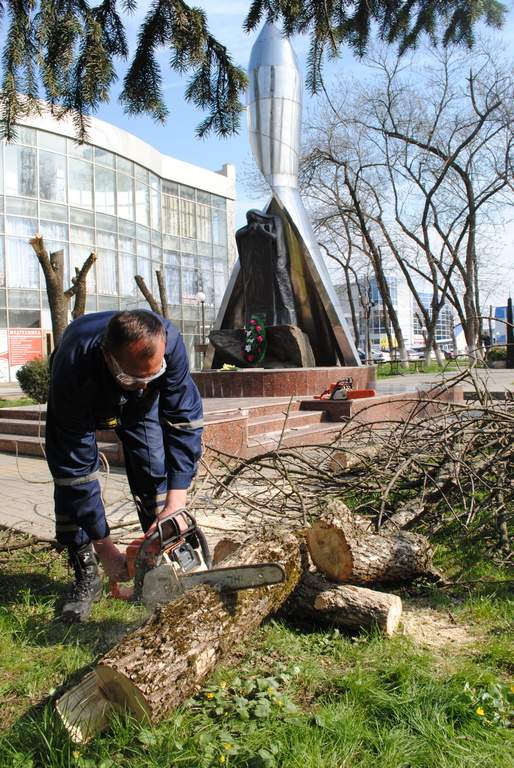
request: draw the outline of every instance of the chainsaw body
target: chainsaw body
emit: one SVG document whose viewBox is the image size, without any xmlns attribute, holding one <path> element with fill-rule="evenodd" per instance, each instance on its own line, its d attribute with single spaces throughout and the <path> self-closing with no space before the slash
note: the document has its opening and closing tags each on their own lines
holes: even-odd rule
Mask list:
<svg viewBox="0 0 514 768">
<path fill-rule="evenodd" d="M 172 602 L 188 590 L 199 585 L 207 585 L 222 592 L 269 586 L 283 582 L 285 578 L 285 572 L 281 565 L 276 563 L 265 563 L 254 565 L 244 565 L 212 569 L 212 561 L 205 536 L 192 515 L 183 508 L 159 521 L 152 535 L 139 537 L 126 548 L 128 576 L 134 580 L 133 587 L 124 587 L 117 583 L 111 583 L 110 593 L 113 597 L 143 603 L 149 610 Z"/>
<path fill-rule="evenodd" d="M 211 558 L 206 540 L 194 517 L 186 509 L 181 509 L 158 522 L 155 530 L 149 537 L 141 536 L 131 542 L 127 547 L 126 552 L 128 577 L 133 580 L 133 586 L 124 587 L 117 582 L 110 582 L 110 593 L 114 598 L 146 603 L 144 591 L 149 592 L 150 587 L 145 588 L 145 582 L 148 574 L 163 565 L 178 575 L 200 570 L 207 570 L 211 565 Z"/>
</svg>

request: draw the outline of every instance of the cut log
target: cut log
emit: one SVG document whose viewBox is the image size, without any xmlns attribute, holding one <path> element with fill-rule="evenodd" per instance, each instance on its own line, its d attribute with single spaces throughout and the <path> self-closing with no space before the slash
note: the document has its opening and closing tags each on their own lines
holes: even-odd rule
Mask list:
<svg viewBox="0 0 514 768">
<path fill-rule="evenodd" d="M 276 612 L 298 583 L 305 566 L 298 537 L 290 534 L 278 540 L 252 542 L 244 545 L 223 562 L 227 565 L 278 562 L 285 568 L 286 579 L 283 584 L 232 593 L 221 593 L 212 588 L 201 586 L 190 591 L 178 600 L 158 610 L 139 628 L 127 636 L 101 659 L 94 672 L 58 700 L 56 708 L 73 741 L 85 742 L 107 726 L 113 711 L 128 711 L 136 720 L 156 723 L 182 702 L 196 692 L 206 677 L 220 660 L 224 657 L 270 614 Z"/>
<path fill-rule="evenodd" d="M 292 620 L 309 626 L 313 624 L 334 626 L 350 632 L 378 629 L 390 637 L 396 630 L 402 613 L 402 602 L 399 596 L 361 587 L 340 585 L 330 581 L 320 574 L 307 572 L 302 579 L 281 610 L 281 614 Z"/>
<path fill-rule="evenodd" d="M 216 544 L 214 548 L 212 561 L 214 567 L 226 559 L 241 547 L 241 543 L 229 538 L 221 538 Z"/>
<path fill-rule="evenodd" d="M 418 577 L 425 576 L 434 577 L 435 571 L 432 565 L 432 551 L 426 538 L 420 535 L 401 531 L 380 535 L 364 530 L 362 526 L 356 523 L 349 509 L 339 501 L 328 503 L 325 513 L 306 531 L 307 543 L 312 560 L 318 570 L 332 580 L 338 582 L 365 585 L 376 583 L 394 583 L 409 582 Z"/>
<path fill-rule="evenodd" d="M 328 463 L 329 468 L 335 475 L 348 472 L 354 469 L 367 469 L 372 471 L 373 463 L 379 454 L 381 450 L 379 446 L 372 445 L 357 448 L 353 451 L 344 449 L 333 451 L 330 456 Z"/>
</svg>

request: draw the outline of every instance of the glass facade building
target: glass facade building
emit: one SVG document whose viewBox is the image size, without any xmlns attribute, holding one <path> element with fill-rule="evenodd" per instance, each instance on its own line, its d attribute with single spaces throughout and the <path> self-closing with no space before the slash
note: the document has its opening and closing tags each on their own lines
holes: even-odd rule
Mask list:
<svg viewBox="0 0 514 768">
<path fill-rule="evenodd" d="M 194 348 L 209 331 L 223 295 L 234 254 L 232 242 L 235 179 L 231 165 L 218 174 L 165 156 L 129 133 L 92 118 L 89 144 L 77 145 L 73 137 L 73 126 L 47 117 L 28 121 L 17 130 L 16 143 L 0 143 L 0 330 L 9 333 L 15 329 L 51 329 L 43 272 L 28 240 L 36 233 L 43 235 L 47 252 L 64 250 L 65 288 L 69 287 L 72 276 L 93 250 L 98 259 L 88 275 L 86 312 L 148 307 L 133 278 L 139 273 L 157 298 L 158 292 L 155 271 L 159 268 L 165 276 L 172 321 L 177 325 L 190 352 L 192 366 L 197 368 L 202 360 Z M 198 292 L 206 294 L 203 308 L 198 299 Z"/>
<path fill-rule="evenodd" d="M 419 308 L 410 290 L 406 280 L 401 274 L 390 274 L 386 278 L 393 304 L 397 313 L 400 326 L 407 346 L 422 346 L 424 342 Z M 370 312 L 368 322 L 371 345 L 386 347 L 387 339 L 386 318 L 381 294 L 375 276 L 362 278 L 361 291 L 367 292 L 367 299 L 370 303 Z M 445 304 L 440 311 L 436 326 L 436 341 L 442 349 L 450 349 L 452 345 L 452 310 L 450 304 Z M 361 346 L 364 346 L 366 335 L 366 318 L 357 284 L 353 283 L 351 289 L 355 308 L 358 316 L 359 330 L 362 339 Z M 351 325 L 351 316 L 346 286 L 341 284 L 334 286 L 341 300 L 347 321 Z M 425 307 L 430 308 L 432 293 L 417 290 Z M 394 333 L 390 323 L 390 334 L 394 337 Z"/>
</svg>

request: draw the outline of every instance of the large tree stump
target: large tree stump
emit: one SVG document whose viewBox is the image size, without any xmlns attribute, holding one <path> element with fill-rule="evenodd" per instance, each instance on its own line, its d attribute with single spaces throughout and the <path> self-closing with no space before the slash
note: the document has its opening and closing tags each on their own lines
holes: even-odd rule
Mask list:
<svg viewBox="0 0 514 768">
<path fill-rule="evenodd" d="M 281 610 L 281 614 L 294 621 L 309 625 L 313 624 L 334 626 L 350 632 L 377 629 L 390 636 L 397 630 L 402 611 L 402 603 L 400 597 L 392 594 L 380 592 L 361 587 L 340 585 L 330 581 L 320 574 L 307 572 L 302 579 Z"/>
<path fill-rule="evenodd" d="M 291 533 L 278 540 L 253 542 L 244 545 L 223 562 L 227 565 L 278 562 L 285 568 L 286 580 L 283 584 L 227 594 L 205 586 L 195 588 L 176 601 L 158 610 L 139 628 L 127 636 L 101 659 L 94 671 L 57 701 L 56 708 L 73 740 L 83 743 L 106 727 L 113 710 L 129 711 L 137 720 L 156 723 L 182 702 L 196 692 L 206 677 L 224 657 L 270 614 L 276 612 L 297 584 L 304 568 L 299 539 Z"/>
<path fill-rule="evenodd" d="M 325 512 L 306 532 L 307 543 L 311 557 L 318 570 L 334 581 L 363 585 L 375 583 L 394 583 L 409 582 L 420 576 L 433 576 L 435 572 L 432 566 L 432 551 L 426 538 L 420 535 L 401 531 L 379 535 L 367 530 L 355 520 L 349 509 L 342 503 L 338 501 L 329 503 Z"/>
</svg>

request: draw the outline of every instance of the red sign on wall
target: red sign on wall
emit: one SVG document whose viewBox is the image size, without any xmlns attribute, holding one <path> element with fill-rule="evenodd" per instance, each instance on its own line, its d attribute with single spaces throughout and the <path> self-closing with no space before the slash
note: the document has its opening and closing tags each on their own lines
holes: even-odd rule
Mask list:
<svg viewBox="0 0 514 768">
<path fill-rule="evenodd" d="M 9 365 L 12 367 L 19 366 L 29 361 L 43 356 L 43 337 L 40 329 L 28 329 L 16 328 L 9 330 L 8 335 L 9 359 Z"/>
</svg>

